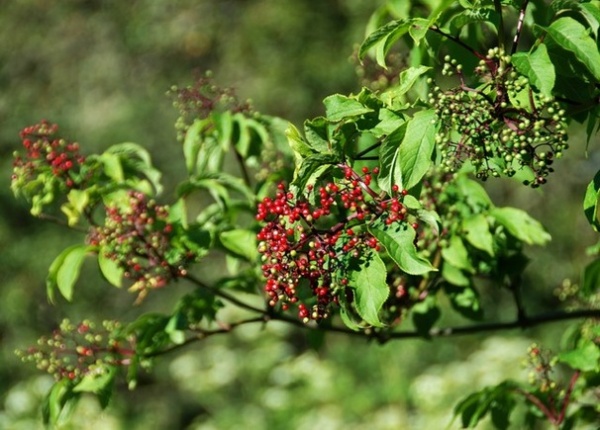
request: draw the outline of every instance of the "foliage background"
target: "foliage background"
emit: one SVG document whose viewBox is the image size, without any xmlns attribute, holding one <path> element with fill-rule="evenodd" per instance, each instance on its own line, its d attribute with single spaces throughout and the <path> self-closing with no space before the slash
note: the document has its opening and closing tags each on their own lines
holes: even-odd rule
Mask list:
<svg viewBox="0 0 600 430">
<path fill-rule="evenodd" d="M 49 264 L 60 250 L 75 240 L 67 230 L 32 219 L 23 203 L 13 200 L 9 187 L 12 153 L 18 147 L 18 130 L 43 118 L 59 123 L 64 135 L 79 141 L 87 154 L 124 140 L 144 144 L 152 153 L 155 164 L 164 172 L 166 189 L 182 178 L 183 164 L 173 126 L 177 114 L 165 92 L 172 86 L 191 84 L 196 74 L 211 69 L 221 85 L 234 86 L 241 98 L 251 98 L 257 110 L 286 118 L 297 124 L 323 112 L 321 101 L 326 95 L 359 90 L 354 65 L 350 60 L 353 45 L 361 42 L 369 16 L 381 1 L 341 0 L 141 0 L 125 2 L 116 0 L 0 0 L 0 125 L 0 177 L 4 178 L 0 193 L 0 428 L 31 429 L 39 427 L 39 401 L 52 381 L 20 362 L 12 353 L 56 326 L 63 317 L 130 320 L 136 315 L 131 294 L 103 285 L 94 267 L 87 267 L 76 292 L 82 300 L 51 306 L 46 300 L 44 280 Z M 245 327 L 224 338 L 215 337 L 163 360 L 136 391 L 130 392 L 123 386 L 107 411 L 101 411 L 92 397 L 81 403 L 70 428 L 136 429 L 149 428 L 223 429 L 230 428 L 366 428 L 443 428 L 449 423 L 454 402 L 466 393 L 509 377 L 526 378 L 526 371 L 519 366 L 531 341 L 536 340 L 557 349 L 568 322 L 521 332 L 508 332 L 449 339 L 393 341 L 382 346 L 335 335 L 324 337 L 280 325 Z M 548 185 L 538 192 L 501 181 L 487 184 L 498 206 L 506 202 L 526 210 L 543 222 L 554 238 L 547 249 L 530 249 L 533 260 L 524 283 L 528 310 L 550 310 L 558 304 L 553 291 L 566 277 L 576 281 L 586 261 L 585 248 L 596 241 L 580 207 L 585 186 L 598 168 L 600 156 L 591 142 L 587 159 L 580 125 L 573 125 L 574 144 Z M 500 320 L 512 320 L 515 310 L 505 293 L 482 289 L 485 304 L 496 305 L 486 316 Z M 150 309 L 170 309 L 169 291 L 159 291 L 143 304 Z M 446 317 L 447 324 L 466 323 Z"/>
</svg>

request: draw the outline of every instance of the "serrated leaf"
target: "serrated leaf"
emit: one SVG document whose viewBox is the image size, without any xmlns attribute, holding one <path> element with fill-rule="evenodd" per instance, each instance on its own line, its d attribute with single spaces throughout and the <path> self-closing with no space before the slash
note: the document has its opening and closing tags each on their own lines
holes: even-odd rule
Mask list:
<svg viewBox="0 0 600 430">
<path fill-rule="evenodd" d="M 102 250 L 98 254 L 98 264 L 101 272 L 105 279 L 112 285 L 119 288 L 122 286 L 122 280 L 124 272 L 124 269 L 119 266 L 117 262 L 107 257 Z"/>
<path fill-rule="evenodd" d="M 558 360 L 569 365 L 573 369 L 589 372 L 597 371 L 600 367 L 600 347 L 590 340 L 586 340 L 579 343 L 576 349 L 563 352 L 558 355 Z"/>
<path fill-rule="evenodd" d="M 493 243 L 494 242 L 493 237 L 490 231 L 488 222 L 484 214 L 477 214 L 468 218 L 467 218 L 462 221 L 462 228 L 466 233 L 466 238 L 469 243 L 475 247 L 486 252 L 491 256 L 494 256 Z"/>
<path fill-rule="evenodd" d="M 226 249 L 238 255 L 243 257 L 252 262 L 258 258 L 256 233 L 252 231 L 244 229 L 235 229 L 222 232 L 219 236 L 221 242 Z"/>
<path fill-rule="evenodd" d="M 379 313 L 383 305 L 389 296 L 389 287 L 386 282 L 386 270 L 385 265 L 377 253 L 371 252 L 364 255 L 359 267 L 357 269 L 350 272 L 350 286 L 354 289 L 355 295 L 354 305 L 358 313 L 363 320 L 372 326 L 379 327 L 384 326 L 379 317 Z"/>
<path fill-rule="evenodd" d="M 323 101 L 326 111 L 326 116 L 329 121 L 337 122 L 349 117 L 354 117 L 373 112 L 373 109 L 369 108 L 353 98 L 339 94 L 335 94 L 325 98 Z"/>
<path fill-rule="evenodd" d="M 545 29 L 555 42 L 564 49 L 574 54 L 578 61 L 582 63 L 594 77 L 596 80 L 600 81 L 600 55 L 596 43 L 583 25 L 574 19 L 569 17 L 562 17 L 553 22 L 550 26 Z"/>
<path fill-rule="evenodd" d="M 554 65 L 552 63 L 545 44 L 542 43 L 536 47 L 534 51 L 530 53 L 519 52 L 512 55 L 512 62 L 520 73 L 528 77 L 530 83 L 538 89 L 544 95 L 551 96 L 554 87 L 556 76 Z"/>
<path fill-rule="evenodd" d="M 530 245 L 543 245 L 550 241 L 551 237 L 546 231 L 540 223 L 524 211 L 516 208 L 508 207 L 502 208 L 493 208 L 489 214 L 496 219 L 496 221 L 505 227 L 511 235 L 524 242 Z"/>
<path fill-rule="evenodd" d="M 402 176 L 402 183 L 403 189 L 409 190 L 419 183 L 432 164 L 431 159 L 435 145 L 435 136 L 437 128 L 436 120 L 436 115 L 433 110 L 419 111 L 407 123 L 407 128 L 399 148 L 397 160 Z"/>
<path fill-rule="evenodd" d="M 598 208 L 600 201 L 600 171 L 598 171 L 591 182 L 587 186 L 583 204 L 584 214 L 594 230 L 600 231 L 600 218 Z"/>
<path fill-rule="evenodd" d="M 384 246 L 388 254 L 396 263 L 401 270 L 410 275 L 422 275 L 436 270 L 427 259 L 418 254 L 414 242 L 416 235 L 415 230 L 407 226 L 393 227 L 378 225 L 373 225 L 368 227 L 368 231 Z"/>
</svg>

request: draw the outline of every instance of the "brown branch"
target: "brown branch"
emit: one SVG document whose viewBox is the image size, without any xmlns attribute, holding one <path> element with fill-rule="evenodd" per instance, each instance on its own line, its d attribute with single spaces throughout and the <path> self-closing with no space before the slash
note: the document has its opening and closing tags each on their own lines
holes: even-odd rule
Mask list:
<svg viewBox="0 0 600 430">
<path fill-rule="evenodd" d="M 555 416 L 554 412 L 549 409 L 538 397 L 533 394 L 528 392 L 521 389 L 515 389 L 516 392 L 522 395 L 539 409 L 546 417 L 552 424 L 556 425 L 558 424 L 557 419 L 559 419 Z"/>
<path fill-rule="evenodd" d="M 558 424 L 561 424 L 564 420 L 566 413 L 567 408 L 570 402 L 570 398 L 573 391 L 575 385 L 580 375 L 580 371 L 576 371 L 571 378 L 567 391 L 564 398 L 562 408 L 560 413 L 558 417 Z"/>
</svg>

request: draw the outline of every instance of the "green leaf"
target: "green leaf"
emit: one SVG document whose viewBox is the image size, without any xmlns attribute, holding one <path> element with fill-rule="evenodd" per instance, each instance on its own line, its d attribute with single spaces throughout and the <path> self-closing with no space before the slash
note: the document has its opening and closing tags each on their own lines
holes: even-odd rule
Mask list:
<svg viewBox="0 0 600 430">
<path fill-rule="evenodd" d="M 403 189 L 409 190 L 419 183 L 432 164 L 431 159 L 435 145 L 435 136 L 437 128 L 436 119 L 436 115 L 433 110 L 419 111 L 407 123 L 407 128 L 399 148 L 397 160 L 402 176 L 402 183 Z"/>
<path fill-rule="evenodd" d="M 117 183 L 121 183 L 125 180 L 123 169 L 121 163 L 120 157 L 116 154 L 110 153 L 104 153 L 99 156 L 99 159 L 103 166 L 104 173 L 111 179 Z"/>
<path fill-rule="evenodd" d="M 436 270 L 427 259 L 419 255 L 414 244 L 416 233 L 414 229 L 408 226 L 392 227 L 377 224 L 369 226 L 368 230 L 385 248 L 388 254 L 396 263 L 401 270 L 410 275 L 422 275 Z"/>
<path fill-rule="evenodd" d="M 258 256 L 257 247 L 256 233 L 252 231 L 244 229 L 236 229 L 222 232 L 219 237 L 222 244 L 227 250 L 232 252 L 237 255 L 243 257 L 252 262 L 257 260 Z"/>
<path fill-rule="evenodd" d="M 444 260 L 456 268 L 465 270 L 473 274 L 474 269 L 471 263 L 467 249 L 460 237 L 455 235 L 450 238 L 448 246 L 442 249 L 441 253 Z"/>
<path fill-rule="evenodd" d="M 595 231 L 600 231 L 600 215 L 598 208 L 600 201 L 600 171 L 598 171 L 591 182 L 588 184 L 585 195 L 583 204 L 585 216 Z"/>
<path fill-rule="evenodd" d="M 79 398 L 79 395 L 73 392 L 73 385 L 71 381 L 67 379 L 62 379 L 54 384 L 45 398 L 42 405 L 42 412 L 43 422 L 46 424 L 52 424 L 53 426 L 57 426 L 66 422 L 72 414 Z"/>
<path fill-rule="evenodd" d="M 456 405 L 454 409 L 454 417 L 461 416 L 462 428 L 475 428 L 480 421 L 486 416 L 489 411 L 493 414 L 492 419 L 497 428 L 504 429 L 508 428 L 510 414 L 516 403 L 513 398 L 515 391 L 515 384 L 510 381 L 506 381 L 494 387 L 486 387 L 481 391 L 470 394 Z M 497 416 L 503 412 L 503 417 Z"/>
<path fill-rule="evenodd" d="M 154 192 L 158 194 L 162 191 L 162 186 L 160 182 L 161 176 L 161 172 L 154 168 L 152 164 L 149 152 L 143 147 L 135 143 L 129 142 L 126 142 L 113 145 L 104 152 L 100 157 L 115 155 L 119 157 L 119 161 L 122 170 L 123 180 L 132 179 L 140 180 L 140 176 L 144 176 L 150 183 L 154 189 Z"/>
<path fill-rule="evenodd" d="M 387 272 L 383 262 L 377 253 L 373 252 L 368 252 L 362 258 L 358 268 L 350 271 L 350 286 L 355 290 L 355 299 L 354 304 L 359 315 L 364 321 L 373 326 L 380 327 L 384 325 L 379 318 L 379 313 L 383 305 L 389 296 L 389 287 L 386 282 L 386 276 Z"/>
<path fill-rule="evenodd" d="M 411 67 L 401 72 L 399 76 L 399 82 L 381 95 L 381 99 L 386 105 L 390 106 L 394 105 L 396 100 L 400 98 L 410 90 L 418 79 L 424 74 L 431 69 L 431 67 L 423 66 L 416 67 Z"/>
<path fill-rule="evenodd" d="M 184 330 L 187 328 L 187 322 L 185 316 L 180 312 L 176 312 L 169 320 L 167 324 L 164 329 L 164 332 L 169 335 L 170 340 L 175 344 L 180 345 L 184 343 L 186 339 Z"/>
<path fill-rule="evenodd" d="M 574 369 L 586 372 L 597 372 L 600 368 L 600 347 L 590 340 L 586 339 L 578 344 L 577 348 L 573 350 L 563 352 L 558 355 L 558 360 L 568 365 Z"/>
<path fill-rule="evenodd" d="M 360 325 L 360 321 L 358 317 L 354 315 L 353 309 L 347 304 L 340 301 L 340 316 L 342 321 L 345 326 L 354 331 L 357 331 L 364 328 Z"/>
<path fill-rule="evenodd" d="M 508 207 L 502 208 L 494 208 L 490 211 L 490 215 L 495 218 L 497 222 L 504 226 L 509 232 L 512 235 L 518 239 L 530 245 L 543 245 L 550 241 L 551 237 L 537 220 L 533 219 L 530 215 L 520 209 Z"/>
<path fill-rule="evenodd" d="M 379 65 L 385 68 L 385 57 L 393 42 L 397 40 L 405 34 L 407 33 L 410 27 L 410 21 L 402 20 L 398 21 L 392 21 L 381 27 L 369 35 L 363 42 L 360 47 L 358 57 L 362 60 L 368 51 L 372 48 L 377 47 L 377 61 Z"/>
<path fill-rule="evenodd" d="M 493 237 L 489 229 L 489 225 L 485 215 L 483 214 L 477 214 L 468 218 L 467 218 L 462 221 L 462 228 L 466 233 L 466 238 L 468 242 L 475 247 L 488 253 L 490 256 L 494 256 L 493 243 L 494 242 Z"/>
<path fill-rule="evenodd" d="M 458 268 L 447 262 L 442 266 L 442 277 L 450 284 L 457 286 L 468 287 L 471 283 L 470 279 Z"/>
<path fill-rule="evenodd" d="M 402 174 L 398 160 L 399 154 L 399 147 L 406 133 L 407 123 L 405 122 L 387 137 L 382 143 L 379 156 L 380 164 L 380 172 L 377 179 L 380 188 L 390 194 L 393 185 L 397 185 L 399 189 L 403 189 L 402 178 Z"/>
<path fill-rule="evenodd" d="M 119 266 L 117 262 L 107 257 L 101 249 L 98 253 L 98 264 L 101 272 L 105 279 L 112 285 L 119 288 L 122 286 L 122 280 L 124 272 L 124 269 Z"/>
<path fill-rule="evenodd" d="M 318 117 L 304 122 L 304 131 L 307 142 L 314 151 L 312 152 L 322 153 L 331 152 L 331 147 L 329 142 L 328 131 L 329 123 L 325 117 Z"/>
<path fill-rule="evenodd" d="M 69 226 L 73 226 L 76 225 L 88 204 L 89 202 L 89 194 L 88 190 L 71 189 L 67 195 L 68 202 L 62 205 L 61 208 L 62 212 L 67 216 Z"/>
<path fill-rule="evenodd" d="M 185 136 L 183 144 L 183 151 L 187 170 L 190 175 L 194 173 L 197 163 L 198 155 L 200 151 L 200 147 L 202 142 L 202 133 L 209 124 L 210 122 L 209 118 L 204 119 L 196 119 L 188 129 Z"/>
<path fill-rule="evenodd" d="M 550 26 L 545 29 L 555 42 L 565 50 L 574 54 L 577 59 L 587 68 L 597 81 L 600 81 L 600 55 L 596 43 L 587 30 L 583 25 L 574 19 L 569 17 L 562 17 L 553 22 Z"/>
<path fill-rule="evenodd" d="M 600 286 L 600 259 L 596 259 L 586 266 L 584 270 L 583 283 L 580 291 L 585 297 L 589 297 L 597 291 Z"/>
<path fill-rule="evenodd" d="M 409 34 L 417 46 L 419 45 L 421 40 L 425 37 L 429 30 L 430 24 L 431 26 L 431 21 L 427 19 L 421 18 L 412 18 L 409 30 Z"/>
<path fill-rule="evenodd" d="M 301 192 L 305 192 L 307 184 L 312 183 L 317 180 L 319 176 L 323 174 L 331 165 L 336 164 L 339 160 L 334 154 L 313 154 L 303 160 L 299 168 L 296 172 L 294 181 L 291 183 Z"/>
<path fill-rule="evenodd" d="M 46 282 L 48 297 L 52 303 L 54 299 L 54 291 L 56 287 L 66 300 L 71 301 L 73 294 L 73 287 L 79 276 L 81 267 L 83 263 L 86 253 L 94 248 L 84 245 L 74 245 L 64 250 L 59 254 L 51 264 Z"/>
<path fill-rule="evenodd" d="M 98 365 L 83 377 L 79 383 L 74 386 L 73 391 L 76 392 L 83 392 L 98 393 L 103 391 L 107 388 L 111 386 L 116 375 L 116 367 L 105 364 Z"/>
<path fill-rule="evenodd" d="M 485 190 L 481 185 L 481 184 L 471 179 L 465 175 L 458 175 L 455 182 L 462 195 L 473 209 L 486 209 L 492 205 L 492 201 Z"/>
<path fill-rule="evenodd" d="M 417 331 L 422 337 L 430 337 L 430 332 L 432 328 L 441 316 L 441 312 L 438 306 L 435 297 L 429 294 L 425 299 L 413 306 L 411 310 L 411 317 Z"/>
<path fill-rule="evenodd" d="M 533 52 L 527 53 L 521 52 L 515 53 L 512 57 L 512 61 L 519 72 L 528 77 L 531 84 L 540 90 L 543 95 L 551 96 L 555 84 L 556 74 L 545 44 L 541 43 Z"/>
<path fill-rule="evenodd" d="M 354 117 L 373 112 L 373 110 L 354 99 L 340 94 L 335 94 L 325 98 L 323 102 L 325 106 L 327 119 L 333 122 L 337 122 L 349 117 Z"/>
<path fill-rule="evenodd" d="M 480 303 L 479 296 L 476 290 L 471 285 L 470 287 L 470 282 L 466 286 L 450 285 L 449 284 L 445 286 L 445 291 L 450 300 L 452 307 L 458 312 L 465 317 L 472 320 L 481 320 L 483 316 L 483 310 Z"/>
</svg>

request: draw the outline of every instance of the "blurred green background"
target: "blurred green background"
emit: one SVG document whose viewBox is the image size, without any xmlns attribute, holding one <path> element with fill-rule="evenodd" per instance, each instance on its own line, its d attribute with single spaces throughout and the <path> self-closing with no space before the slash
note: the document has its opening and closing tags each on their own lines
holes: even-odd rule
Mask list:
<svg viewBox="0 0 600 430">
<path fill-rule="evenodd" d="M 85 153 L 103 150 L 112 144 L 130 140 L 148 147 L 162 172 L 167 190 L 183 177 L 183 165 L 173 126 L 177 114 L 165 92 L 173 85 L 189 85 L 199 73 L 212 69 L 219 84 L 235 87 L 241 99 L 251 98 L 258 111 L 287 118 L 296 124 L 323 112 L 321 101 L 326 95 L 359 90 L 354 64 L 350 60 L 354 45 L 361 42 L 369 16 L 383 0 L 131 0 L 0 0 L 0 136 L 1 164 L 0 211 L 0 429 L 41 429 L 39 405 L 52 380 L 16 359 L 13 350 L 33 343 L 37 337 L 53 329 L 63 317 L 132 320 L 140 310 L 132 307 L 132 295 L 103 285 L 94 267 L 87 267 L 74 303 L 47 304 L 44 279 L 50 263 L 60 250 L 80 237 L 58 226 L 43 224 L 31 217 L 25 204 L 13 198 L 9 188 L 12 153 L 19 147 L 18 130 L 45 118 L 60 125 L 63 135 L 80 142 Z M 133 393 L 121 385 L 111 407 L 101 412 L 95 398 L 84 398 L 68 428 L 121 429 L 310 429 L 443 429 L 450 421 L 453 404 L 472 390 L 511 377 L 524 380 L 526 373 L 520 364 L 532 339 L 558 349 L 561 335 L 570 325 L 566 322 L 523 332 L 518 331 L 448 339 L 393 341 L 383 346 L 332 334 L 322 339 L 274 323 L 266 327 L 245 327 L 226 337 L 215 337 L 162 360 Z M 573 125 L 574 144 L 549 185 L 536 192 L 501 181 L 486 185 L 499 205 L 510 204 L 529 211 L 545 224 L 555 240 L 545 250 L 530 249 L 533 260 L 524 283 L 527 308 L 534 311 L 554 310 L 559 304 L 552 291 L 567 277 L 576 280 L 586 261 L 585 248 L 597 241 L 580 208 L 585 185 L 594 175 L 600 160 L 593 141 L 586 159 L 581 125 Z M 481 291 L 490 319 L 512 320 L 515 309 L 506 293 L 488 288 Z M 165 290 L 146 305 L 158 309 L 171 299 Z M 451 314 L 444 321 L 454 324 L 467 323 Z"/>
</svg>

